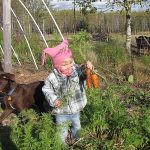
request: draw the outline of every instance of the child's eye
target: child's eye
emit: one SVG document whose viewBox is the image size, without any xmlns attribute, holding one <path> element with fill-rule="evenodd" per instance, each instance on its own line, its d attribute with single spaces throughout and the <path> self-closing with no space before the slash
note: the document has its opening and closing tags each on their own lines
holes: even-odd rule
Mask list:
<svg viewBox="0 0 150 150">
<path fill-rule="evenodd" d="M 61 66 L 73 65 L 71 64 L 73 64 L 73 60 L 72 59 L 68 61 L 62 63 Z"/>
<path fill-rule="evenodd" d="M 71 60 L 70 63 L 71 65 L 73 62 L 73 60 Z"/>
</svg>

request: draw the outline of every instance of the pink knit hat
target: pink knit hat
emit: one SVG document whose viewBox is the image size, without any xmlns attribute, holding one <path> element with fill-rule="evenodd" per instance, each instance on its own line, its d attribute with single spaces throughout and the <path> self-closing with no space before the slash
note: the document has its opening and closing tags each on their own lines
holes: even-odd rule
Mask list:
<svg viewBox="0 0 150 150">
<path fill-rule="evenodd" d="M 64 40 L 62 43 L 53 48 L 45 48 L 42 53 L 42 64 L 46 63 L 45 62 L 46 56 L 47 53 L 52 59 L 52 61 L 55 68 L 58 69 L 64 59 L 72 57 L 72 53 L 70 49 L 68 48 L 69 42 L 68 44 L 68 40 Z"/>
</svg>

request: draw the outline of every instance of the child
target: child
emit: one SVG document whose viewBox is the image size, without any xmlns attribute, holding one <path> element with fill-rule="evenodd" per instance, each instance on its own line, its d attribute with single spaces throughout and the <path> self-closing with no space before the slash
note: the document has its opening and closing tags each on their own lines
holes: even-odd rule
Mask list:
<svg viewBox="0 0 150 150">
<path fill-rule="evenodd" d="M 64 40 L 61 44 L 54 48 L 47 48 L 43 50 L 43 64 L 45 59 L 45 55 L 47 54 L 52 58 L 52 62 L 54 66 L 54 69 L 45 80 L 45 84 L 42 89 L 43 92 L 50 106 L 52 106 L 53 110 L 52 111 L 55 117 L 56 121 L 57 124 L 62 125 L 61 131 L 59 132 L 60 134 L 61 142 L 66 145 L 66 140 L 68 133 L 68 128 L 63 124 L 69 121 L 70 121 L 72 126 L 71 131 L 71 135 L 72 139 L 78 138 L 77 137 L 76 132 L 81 128 L 80 119 L 80 112 L 85 106 L 87 102 L 87 99 L 85 94 L 84 85 L 82 80 L 84 80 L 87 78 L 84 78 L 85 72 L 86 67 L 92 69 L 92 65 L 90 61 L 86 61 L 88 62 L 84 65 L 79 66 L 75 64 L 73 59 L 71 50 L 68 47 L 68 41 Z"/>
</svg>

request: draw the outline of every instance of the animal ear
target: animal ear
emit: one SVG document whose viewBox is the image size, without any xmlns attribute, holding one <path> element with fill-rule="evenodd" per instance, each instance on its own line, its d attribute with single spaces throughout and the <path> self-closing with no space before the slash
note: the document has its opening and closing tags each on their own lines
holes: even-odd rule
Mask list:
<svg viewBox="0 0 150 150">
<path fill-rule="evenodd" d="M 14 74 L 6 73 L 3 75 L 4 80 L 5 79 L 15 81 L 15 75 Z"/>
</svg>

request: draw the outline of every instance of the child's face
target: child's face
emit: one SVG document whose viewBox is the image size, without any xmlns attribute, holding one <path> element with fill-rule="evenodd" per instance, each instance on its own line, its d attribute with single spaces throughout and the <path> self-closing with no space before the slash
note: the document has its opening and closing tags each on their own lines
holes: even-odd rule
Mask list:
<svg viewBox="0 0 150 150">
<path fill-rule="evenodd" d="M 70 58 L 63 59 L 65 60 L 61 63 L 60 68 L 60 72 L 63 74 L 70 74 L 72 72 L 73 66 L 73 58 L 72 57 Z"/>
</svg>

